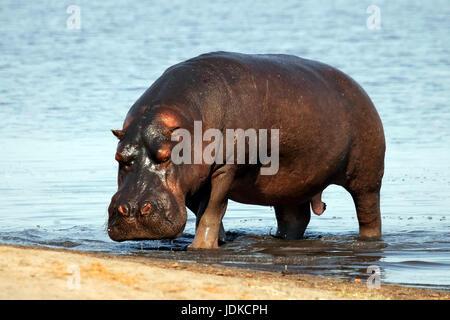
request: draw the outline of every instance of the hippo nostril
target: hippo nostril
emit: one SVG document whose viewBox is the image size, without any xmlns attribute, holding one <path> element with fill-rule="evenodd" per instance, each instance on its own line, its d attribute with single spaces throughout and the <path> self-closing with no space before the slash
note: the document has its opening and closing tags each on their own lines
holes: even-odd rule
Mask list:
<svg viewBox="0 0 450 320">
<path fill-rule="evenodd" d="M 150 203 L 146 203 L 141 209 L 141 213 L 142 215 L 146 215 L 150 212 L 151 206 L 151 204 Z"/>
<path fill-rule="evenodd" d="M 127 216 L 129 215 L 129 210 L 127 206 L 126 205 L 124 206 L 125 205 L 120 205 L 118 209 L 118 210 L 122 215 Z"/>
</svg>

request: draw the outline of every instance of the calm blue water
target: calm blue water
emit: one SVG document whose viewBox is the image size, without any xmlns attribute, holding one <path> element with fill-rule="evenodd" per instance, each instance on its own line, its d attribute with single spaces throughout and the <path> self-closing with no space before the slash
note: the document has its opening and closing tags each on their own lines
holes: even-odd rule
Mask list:
<svg viewBox="0 0 450 320">
<path fill-rule="evenodd" d="M 0 11 L 0 179 L 0 242 L 106 252 L 117 254 L 141 254 L 167 258 L 229 264 L 253 268 L 313 273 L 346 278 L 367 278 L 367 265 L 380 266 L 382 282 L 450 289 L 450 89 L 450 5 L 449 1 L 270 1 L 264 2 L 242 1 L 238 3 L 203 1 L 38 1 L 2 0 Z M 108 129 L 119 128 L 130 106 L 157 77 L 169 66 L 199 54 L 216 50 L 256 53 L 287 53 L 322 61 L 340 68 L 359 82 L 373 99 L 384 123 L 387 142 L 386 168 L 382 194 L 382 204 L 384 236 L 382 241 L 362 242 L 356 238 L 358 227 L 351 197 L 339 187 L 329 187 L 323 195 L 328 207 L 323 217 L 313 216 L 305 240 L 286 243 L 269 237 L 277 228 L 272 208 L 231 204 L 224 219 L 231 240 L 216 253 L 195 253 L 178 250 L 193 240 L 195 216 L 191 215 L 183 237 L 173 242 L 143 242 L 113 243 L 105 233 L 106 209 L 116 188 L 115 139 Z M 371 30 L 366 27 L 367 6 L 376 4 L 381 10 L 381 30 Z M 81 30 L 70 30 L 66 25 L 68 5 L 78 5 L 81 10 Z"/>
</svg>

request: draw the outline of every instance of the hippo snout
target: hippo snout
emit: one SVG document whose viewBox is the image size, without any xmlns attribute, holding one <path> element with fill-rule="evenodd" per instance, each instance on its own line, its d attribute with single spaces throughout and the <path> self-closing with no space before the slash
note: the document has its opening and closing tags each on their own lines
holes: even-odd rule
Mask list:
<svg viewBox="0 0 450 320">
<path fill-rule="evenodd" d="M 135 201 L 125 201 L 123 195 L 117 194 L 112 199 L 108 211 L 109 215 L 108 224 L 108 234 L 111 239 L 115 241 L 136 240 L 144 240 L 173 239 L 180 235 L 186 223 L 186 212 L 180 212 L 178 204 L 174 203 L 168 199 L 160 199 L 156 198 L 151 201 L 147 200 Z"/>
</svg>

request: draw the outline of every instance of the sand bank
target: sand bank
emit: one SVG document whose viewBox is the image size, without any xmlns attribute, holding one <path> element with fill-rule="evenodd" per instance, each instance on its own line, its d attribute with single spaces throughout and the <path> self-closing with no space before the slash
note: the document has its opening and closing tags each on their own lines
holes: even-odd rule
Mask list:
<svg viewBox="0 0 450 320">
<path fill-rule="evenodd" d="M 450 292 L 412 288 L 382 284 L 380 289 L 367 289 L 365 279 L 344 280 L 330 279 L 325 277 L 299 274 L 286 274 L 246 270 L 228 267 L 161 260 L 144 257 L 110 255 L 28 247 L 9 246 L 1 245 L 0 250 L 0 299 L 450 299 Z"/>
</svg>

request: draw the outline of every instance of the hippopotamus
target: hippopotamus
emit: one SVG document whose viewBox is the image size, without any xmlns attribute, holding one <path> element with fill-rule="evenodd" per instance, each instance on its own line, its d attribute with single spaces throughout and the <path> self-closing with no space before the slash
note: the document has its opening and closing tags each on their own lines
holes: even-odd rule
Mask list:
<svg viewBox="0 0 450 320">
<path fill-rule="evenodd" d="M 320 216 L 326 207 L 321 198 L 322 191 L 331 184 L 342 186 L 351 194 L 355 206 L 361 239 L 381 237 L 380 191 L 384 169 L 385 139 L 381 120 L 368 95 L 350 76 L 327 64 L 290 55 L 280 54 L 248 54 L 224 52 L 214 52 L 201 55 L 169 67 L 131 107 L 121 129 L 111 131 L 119 140 L 115 158 L 119 163 L 118 188 L 109 205 L 108 234 L 112 240 L 174 239 L 182 234 L 187 220 L 187 207 L 196 215 L 196 230 L 194 239 L 189 248 L 217 248 L 225 235 L 222 223 L 229 199 L 240 203 L 274 207 L 277 224 L 276 237 L 284 239 L 301 239 L 310 220 L 311 210 Z M 218 152 L 214 162 L 175 163 L 173 156 L 174 147 L 183 139 L 173 137 L 175 131 L 182 129 L 194 135 L 195 123 L 201 123 L 203 130 L 211 129 L 224 133 L 229 129 L 278 129 L 277 150 L 267 143 L 267 154 L 277 152 L 278 168 L 274 174 L 262 174 L 262 169 L 268 165 L 260 161 L 246 162 L 224 161 Z M 197 147 L 193 146 L 189 151 L 196 158 L 208 145 L 206 140 L 196 140 Z"/>
</svg>

